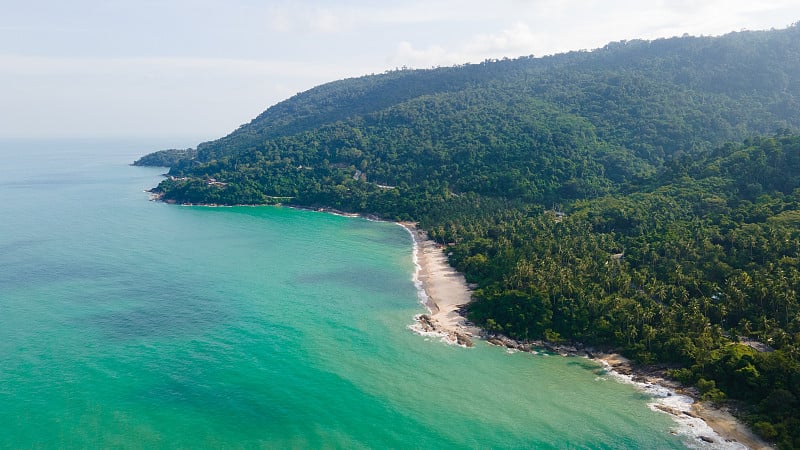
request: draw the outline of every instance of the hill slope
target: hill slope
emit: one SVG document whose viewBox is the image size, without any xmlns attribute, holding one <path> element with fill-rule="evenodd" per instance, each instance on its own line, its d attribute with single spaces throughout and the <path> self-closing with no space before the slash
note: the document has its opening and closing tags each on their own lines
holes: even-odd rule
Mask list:
<svg viewBox="0 0 800 450">
<path fill-rule="evenodd" d="M 651 172 L 675 153 L 714 148 L 723 142 L 800 126 L 800 26 L 784 30 L 735 33 L 719 38 L 683 38 L 615 43 L 593 52 L 577 52 L 543 58 L 525 58 L 430 70 L 396 72 L 328 83 L 278 104 L 225 138 L 199 145 L 197 157 L 173 165 L 172 176 L 209 176 L 229 182 L 228 189 L 203 191 L 197 183 L 187 190 L 164 184 L 165 197 L 181 201 L 233 203 L 266 203 L 270 197 L 292 196 L 301 204 L 328 203 L 337 195 L 319 190 L 334 183 L 353 191 L 347 180 L 359 169 L 367 182 L 395 186 L 406 183 L 413 188 L 445 181 L 456 191 L 464 191 L 459 182 L 484 195 L 501 191 L 511 184 L 513 196 L 543 202 L 608 192 L 608 185 L 624 183 Z M 497 157 L 504 168 L 482 180 L 470 178 L 472 172 L 496 171 Z M 337 206 L 354 208 L 362 201 L 336 197 Z M 314 169 L 297 175 L 285 168 L 302 166 Z M 544 174 L 539 166 L 552 159 Z"/>
</svg>

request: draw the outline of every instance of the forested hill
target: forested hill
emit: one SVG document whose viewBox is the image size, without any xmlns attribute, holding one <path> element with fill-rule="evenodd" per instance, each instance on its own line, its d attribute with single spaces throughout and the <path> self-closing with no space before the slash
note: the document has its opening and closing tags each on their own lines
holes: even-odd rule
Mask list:
<svg viewBox="0 0 800 450">
<path fill-rule="evenodd" d="M 618 128 L 619 122 L 634 116 L 637 120 L 629 125 L 630 131 L 644 132 L 657 155 L 665 143 L 653 140 L 657 133 L 671 140 L 685 132 L 704 126 L 718 128 L 705 140 L 742 138 L 751 131 L 768 132 L 800 121 L 796 74 L 798 67 L 798 25 L 785 30 L 735 33 L 719 38 L 697 38 L 693 37 L 619 42 L 591 52 L 574 52 L 541 58 L 532 57 L 426 70 L 405 70 L 329 83 L 297 95 L 272 107 L 225 138 L 199 145 L 200 160 L 204 161 L 262 145 L 264 140 L 316 129 L 321 126 L 381 111 L 415 98 L 476 88 L 495 87 L 554 103 L 562 110 L 589 118 L 596 126 Z M 608 137 L 626 138 L 622 144 L 635 144 L 638 138 L 617 135 Z M 678 123 L 668 124 L 662 121 L 680 118 Z M 662 149 L 667 152 L 675 149 L 673 144 Z M 661 120 L 648 124 L 642 123 L 652 118 Z"/>
<path fill-rule="evenodd" d="M 165 200 L 184 203 L 249 204 L 289 203 L 376 214 L 391 219 L 414 220 L 452 250 L 451 262 L 478 286 L 468 314 L 485 328 L 522 339 L 574 340 L 619 348 L 642 363 L 667 362 L 682 367 L 673 374 L 686 383 L 696 384 L 708 399 L 736 402 L 760 434 L 786 448 L 800 448 L 800 134 L 800 24 L 781 30 L 733 33 L 720 37 L 692 37 L 612 43 L 601 49 L 537 58 L 531 57 L 428 70 L 403 70 L 328 83 L 281 102 L 224 138 L 199 145 L 196 153 L 178 159 L 157 189 Z"/>
<path fill-rule="evenodd" d="M 203 189 L 196 181 L 163 186 L 167 197 L 180 201 L 230 203 L 265 203 L 273 197 L 292 197 L 302 204 L 327 203 L 335 196 L 338 206 L 353 208 L 363 203 L 328 191 L 333 188 L 352 189 L 348 180 L 359 170 L 366 183 L 416 188 L 429 183 L 427 190 L 441 189 L 445 180 L 453 193 L 476 191 L 487 196 L 507 191 L 544 203 L 607 193 L 610 185 L 628 182 L 656 170 L 673 153 L 709 149 L 721 143 L 800 126 L 800 25 L 783 30 L 733 33 L 719 38 L 682 38 L 614 43 L 593 52 L 575 52 L 542 58 L 531 57 L 428 70 L 406 70 L 328 83 L 277 104 L 226 137 L 199 145 L 197 156 L 172 165 L 172 174 L 180 177 L 196 175 L 226 179 L 228 188 Z M 305 168 L 300 174 L 284 169 L 289 166 Z"/>
</svg>

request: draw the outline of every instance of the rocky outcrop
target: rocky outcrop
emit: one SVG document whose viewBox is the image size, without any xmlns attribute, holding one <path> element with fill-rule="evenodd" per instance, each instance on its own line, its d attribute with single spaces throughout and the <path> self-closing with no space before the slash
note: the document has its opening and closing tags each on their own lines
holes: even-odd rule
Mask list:
<svg viewBox="0 0 800 450">
<path fill-rule="evenodd" d="M 474 345 L 472 341 L 466 333 L 458 332 L 454 332 L 457 344 L 460 345 L 467 347 L 471 347 Z"/>
<path fill-rule="evenodd" d="M 440 326 L 440 325 L 436 319 L 427 314 L 422 314 L 415 317 L 417 324 L 416 331 L 417 331 L 423 334 L 433 334 L 440 335 L 447 341 L 451 343 L 465 347 L 473 347 L 474 344 L 469 333 L 459 330 L 450 330 Z"/>
<path fill-rule="evenodd" d="M 577 343 L 557 344 L 541 340 L 523 341 L 518 341 L 500 334 L 488 334 L 483 337 L 490 344 L 524 352 L 538 351 L 542 350 L 563 356 L 578 356 L 587 357 L 591 359 L 595 359 L 595 349 L 590 347 L 585 347 L 581 344 Z"/>
<path fill-rule="evenodd" d="M 436 327 L 433 322 L 433 319 L 429 315 L 425 314 L 421 314 L 415 318 L 419 325 L 421 331 L 428 333 L 437 331 Z"/>
</svg>

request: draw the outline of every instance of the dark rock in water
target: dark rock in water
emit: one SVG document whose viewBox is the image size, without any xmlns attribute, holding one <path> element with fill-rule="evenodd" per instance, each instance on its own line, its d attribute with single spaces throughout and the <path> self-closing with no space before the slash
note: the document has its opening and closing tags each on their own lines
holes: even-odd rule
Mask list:
<svg viewBox="0 0 800 450">
<path fill-rule="evenodd" d="M 670 414 L 674 416 L 679 417 L 683 414 L 683 412 L 674 408 L 667 406 L 659 404 L 655 404 L 654 407 L 666 413 Z"/>
<path fill-rule="evenodd" d="M 499 339 L 501 343 L 500 345 L 504 346 L 508 348 L 516 349 L 520 347 L 520 345 L 517 341 L 502 335 L 497 338 Z"/>
<path fill-rule="evenodd" d="M 523 345 L 516 341 L 505 336 L 500 335 L 496 335 L 487 338 L 487 342 L 493 345 L 514 349 L 522 349 Z"/>
<path fill-rule="evenodd" d="M 418 321 L 423 331 L 427 332 L 431 332 L 436 331 L 436 326 L 434 325 L 430 316 L 426 314 L 423 314 L 418 317 Z"/>
<path fill-rule="evenodd" d="M 498 346 L 505 346 L 504 342 L 501 340 L 495 337 L 492 337 L 487 339 L 487 342 L 490 344 Z"/>
<path fill-rule="evenodd" d="M 442 330 L 439 326 L 437 321 L 427 314 L 421 314 L 416 317 L 416 321 L 419 323 L 420 327 L 423 332 L 437 332 Z M 460 345 L 467 347 L 473 347 L 473 343 L 468 334 L 460 331 L 450 331 L 444 330 L 450 340 Z"/>
<path fill-rule="evenodd" d="M 632 369 L 628 366 L 624 364 L 618 364 L 612 366 L 614 370 L 618 373 L 622 375 L 626 375 L 627 376 L 632 375 Z"/>
<path fill-rule="evenodd" d="M 458 345 L 462 345 L 468 347 L 473 347 L 473 343 L 469 337 L 466 334 L 458 332 L 456 334 L 456 341 Z"/>
<path fill-rule="evenodd" d="M 704 441 L 705 442 L 709 443 L 713 443 L 715 442 L 713 438 L 706 436 L 700 436 L 700 439 Z"/>
</svg>

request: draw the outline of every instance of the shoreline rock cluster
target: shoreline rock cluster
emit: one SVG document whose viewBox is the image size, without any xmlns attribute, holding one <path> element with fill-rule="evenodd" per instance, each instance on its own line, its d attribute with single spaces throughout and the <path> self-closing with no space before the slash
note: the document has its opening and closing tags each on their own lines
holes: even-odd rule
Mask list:
<svg viewBox="0 0 800 450">
<path fill-rule="evenodd" d="M 469 348 L 475 346 L 471 338 L 473 334 L 460 330 L 442 327 L 436 319 L 427 314 L 421 314 L 414 317 L 419 327 L 419 331 L 423 333 L 442 335 L 444 339 L 457 345 Z"/>
</svg>

